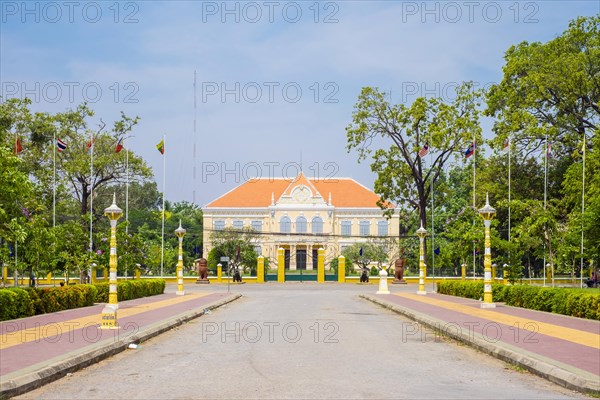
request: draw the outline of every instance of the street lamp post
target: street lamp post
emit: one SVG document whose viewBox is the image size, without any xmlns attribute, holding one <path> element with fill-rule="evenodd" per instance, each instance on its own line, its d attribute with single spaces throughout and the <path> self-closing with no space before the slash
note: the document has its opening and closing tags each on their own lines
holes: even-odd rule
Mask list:
<svg viewBox="0 0 600 400">
<path fill-rule="evenodd" d="M 113 192 L 113 201 L 111 205 L 104 210 L 104 215 L 108 217 L 110 221 L 111 234 L 110 239 L 109 274 L 109 301 L 105 306 L 102 312 L 102 318 L 101 329 L 117 329 L 117 311 L 118 307 L 117 286 L 117 253 L 116 249 L 117 245 L 116 234 L 116 229 L 117 221 L 121 216 L 123 212 L 116 204 L 116 196 Z"/>
<path fill-rule="evenodd" d="M 419 288 L 417 294 L 423 295 L 427 294 L 425 287 L 425 268 L 424 255 L 425 251 L 424 244 L 424 239 L 427 235 L 427 231 L 423 227 L 421 222 L 421 226 L 416 232 L 416 233 L 420 240 L 420 246 L 419 255 L 420 253 L 419 262 Z"/>
<path fill-rule="evenodd" d="M 494 308 L 495 306 L 492 300 L 492 277 L 491 268 L 492 264 L 491 259 L 491 242 L 490 233 L 491 221 L 496 214 L 496 210 L 490 206 L 488 193 L 486 196 L 486 203 L 484 207 L 478 210 L 484 221 L 485 231 L 485 242 L 484 265 L 484 299 L 481 305 L 482 308 Z"/>
<path fill-rule="evenodd" d="M 185 295 L 183 283 L 183 250 L 182 246 L 183 238 L 186 234 L 186 230 L 181 226 L 181 219 L 179 222 L 179 227 L 174 231 L 179 240 L 179 248 L 178 261 L 176 271 L 178 287 L 176 294 L 179 295 Z"/>
</svg>

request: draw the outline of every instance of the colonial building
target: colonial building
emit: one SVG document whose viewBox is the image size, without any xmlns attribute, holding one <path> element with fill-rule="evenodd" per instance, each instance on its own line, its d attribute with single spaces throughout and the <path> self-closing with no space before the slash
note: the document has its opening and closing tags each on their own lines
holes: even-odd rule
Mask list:
<svg viewBox="0 0 600 400">
<path fill-rule="evenodd" d="M 259 254 L 270 258 L 272 267 L 277 261 L 277 249 L 281 247 L 285 249 L 286 270 L 316 270 L 318 249 L 322 247 L 325 251 L 326 266 L 334 258 L 340 255 L 344 248 L 358 242 L 365 242 L 371 240 L 385 242 L 398 237 L 399 229 L 398 215 L 394 214 L 391 219 L 386 219 L 381 208 L 377 206 L 378 196 L 372 191 L 350 178 L 309 179 L 301 172 L 295 179 L 275 178 L 253 179 L 242 184 L 203 207 L 204 229 L 204 250 L 206 255 L 212 249 L 211 234 L 214 230 L 221 230 L 227 227 L 238 229 L 249 227 L 260 233 L 256 248 Z"/>
</svg>

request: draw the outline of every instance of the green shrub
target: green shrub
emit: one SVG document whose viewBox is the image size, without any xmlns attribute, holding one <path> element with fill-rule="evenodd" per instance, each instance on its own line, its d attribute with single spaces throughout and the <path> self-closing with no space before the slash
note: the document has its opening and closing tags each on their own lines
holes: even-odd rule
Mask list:
<svg viewBox="0 0 600 400">
<path fill-rule="evenodd" d="M 109 287 L 109 283 L 98 283 L 93 285 L 97 288 L 97 290 L 96 299 L 95 297 L 95 302 L 100 303 L 104 303 L 108 302 Z"/>
<path fill-rule="evenodd" d="M 40 302 L 39 311 L 50 312 L 54 312 L 93 305 L 98 291 L 94 285 L 82 284 L 80 285 L 36 289 L 39 296 Z"/>
<path fill-rule="evenodd" d="M 600 320 L 600 293 L 566 288 L 554 288 L 523 285 L 516 285 L 506 286 L 499 284 L 492 284 L 493 302 L 505 302 L 507 305 L 524 308 L 573 316 L 583 318 Z M 457 281 L 443 281 L 438 284 L 438 293 L 476 299 L 483 298 L 483 282 Z"/>
<path fill-rule="evenodd" d="M 445 280 L 438 283 L 438 292 L 444 294 L 452 295 L 462 297 L 474 299 L 480 299 L 483 297 L 483 293 L 484 287 L 483 282 L 479 281 L 472 282 L 470 281 L 451 281 Z"/>
<path fill-rule="evenodd" d="M 16 297 L 14 299 L 15 303 L 13 307 L 13 311 L 16 315 L 12 318 L 21 318 L 35 315 L 35 309 L 33 301 L 30 297 L 26 289 L 13 287 L 14 288 L 7 288 L 2 290 L 7 290 L 15 293 Z"/>
<path fill-rule="evenodd" d="M 123 301 L 160 294 L 164 293 L 166 282 L 164 279 L 144 279 L 142 280 L 131 280 L 119 282 L 117 284 L 117 293 L 118 301 Z M 95 285 L 97 289 L 96 302 L 108 302 L 109 288 L 109 283 L 100 283 Z"/>
<path fill-rule="evenodd" d="M 8 288 L 4 289 L 0 289 L 0 320 L 6 320 L 31 316 L 35 314 L 35 308 L 33 302 L 29 296 L 29 294 L 26 290 L 19 288 Z"/>
<path fill-rule="evenodd" d="M 0 289 L 0 321 L 83 307 L 92 305 L 96 302 L 108 302 L 109 283 L 101 283 L 94 285 L 83 284 L 60 287 L 38 288 L 12 288 Z M 120 301 L 164 293 L 165 281 L 161 279 L 152 279 L 150 280 L 134 280 L 117 283 L 118 297 Z"/>
<path fill-rule="evenodd" d="M 33 303 L 35 311 L 35 315 L 43 314 L 46 313 L 45 306 L 44 302 L 42 301 L 40 295 L 41 291 L 42 290 L 38 288 L 29 287 L 25 288 L 24 288 L 28 293 Z"/>
</svg>

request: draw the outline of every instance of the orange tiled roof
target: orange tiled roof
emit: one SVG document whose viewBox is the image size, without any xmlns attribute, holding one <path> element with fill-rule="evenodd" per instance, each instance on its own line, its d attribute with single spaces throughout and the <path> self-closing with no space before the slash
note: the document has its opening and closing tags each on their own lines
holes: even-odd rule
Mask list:
<svg viewBox="0 0 600 400">
<path fill-rule="evenodd" d="M 306 184 L 305 180 L 309 182 L 309 187 L 318 191 L 327 203 L 331 192 L 332 205 L 336 207 L 349 208 L 378 208 L 376 203 L 380 196 L 350 178 L 335 178 L 315 180 L 309 179 L 301 174 L 291 183 L 289 179 L 280 178 L 276 179 L 268 178 L 253 180 L 244 183 L 206 205 L 207 208 L 253 208 L 268 207 L 271 203 L 271 198 L 273 193 L 276 202 L 285 192 L 289 192 L 297 184 Z"/>
</svg>

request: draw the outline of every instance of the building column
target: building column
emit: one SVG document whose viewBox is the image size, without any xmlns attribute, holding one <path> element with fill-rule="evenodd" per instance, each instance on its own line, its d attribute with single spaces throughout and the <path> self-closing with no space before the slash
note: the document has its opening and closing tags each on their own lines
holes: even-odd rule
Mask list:
<svg viewBox="0 0 600 400">
<path fill-rule="evenodd" d="M 313 244 L 308 244 L 306 245 L 307 259 L 307 264 L 306 269 L 312 271 L 313 269 Z M 310 259 L 310 263 L 309 261 Z"/>
</svg>

